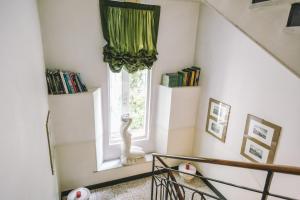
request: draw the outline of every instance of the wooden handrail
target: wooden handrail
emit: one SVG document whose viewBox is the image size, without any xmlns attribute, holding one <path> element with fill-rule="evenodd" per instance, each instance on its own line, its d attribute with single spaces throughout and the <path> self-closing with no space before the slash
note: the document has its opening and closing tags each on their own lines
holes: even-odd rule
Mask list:
<svg viewBox="0 0 300 200">
<path fill-rule="evenodd" d="M 152 153 L 153 156 L 166 158 L 182 160 L 198 162 L 212 164 L 227 166 L 237 167 L 250 169 L 259 170 L 270 171 L 280 173 L 296 175 L 300 175 L 300 167 L 291 166 L 285 165 L 262 164 L 258 163 L 252 163 L 236 161 L 217 159 L 198 157 L 178 156 L 172 155 L 167 155 L 155 153 Z"/>
</svg>

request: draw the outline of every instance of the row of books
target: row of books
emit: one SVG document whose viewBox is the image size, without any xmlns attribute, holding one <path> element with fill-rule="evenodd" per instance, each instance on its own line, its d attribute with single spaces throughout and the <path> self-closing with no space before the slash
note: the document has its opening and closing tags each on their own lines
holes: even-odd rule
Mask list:
<svg viewBox="0 0 300 200">
<path fill-rule="evenodd" d="M 187 68 L 184 69 L 175 73 L 167 73 L 162 75 L 162 77 L 161 84 L 168 87 L 174 87 L 193 86 L 198 86 L 199 84 L 201 68 L 194 66 L 193 67 Z"/>
<path fill-rule="evenodd" d="M 81 78 L 79 73 L 77 73 L 65 71 L 54 69 L 55 70 L 50 69 L 46 69 L 46 77 L 48 88 L 48 93 L 51 94 L 69 94 L 82 92 L 86 92 L 88 90 L 87 89 Z"/>
</svg>

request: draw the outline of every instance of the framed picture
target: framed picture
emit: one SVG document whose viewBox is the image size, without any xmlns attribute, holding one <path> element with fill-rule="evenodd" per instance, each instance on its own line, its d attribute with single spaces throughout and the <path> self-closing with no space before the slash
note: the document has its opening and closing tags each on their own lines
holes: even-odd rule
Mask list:
<svg viewBox="0 0 300 200">
<path fill-rule="evenodd" d="M 209 101 L 209 105 L 207 117 L 206 127 L 206 131 L 210 134 L 218 139 L 223 142 L 225 142 L 227 129 L 230 111 L 231 106 L 220 101 L 210 98 Z"/>
<path fill-rule="evenodd" d="M 274 158 L 281 130 L 281 127 L 265 120 L 252 115 L 248 114 L 244 134 L 243 141 L 241 149 L 241 155 L 252 161 L 262 163 L 273 163 Z"/>
</svg>

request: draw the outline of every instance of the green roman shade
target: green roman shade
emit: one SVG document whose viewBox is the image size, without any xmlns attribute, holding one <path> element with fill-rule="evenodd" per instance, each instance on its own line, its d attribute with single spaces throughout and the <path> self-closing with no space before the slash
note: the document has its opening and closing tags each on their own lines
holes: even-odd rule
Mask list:
<svg viewBox="0 0 300 200">
<path fill-rule="evenodd" d="M 100 7 L 103 35 L 107 43 L 104 47 L 103 51 L 104 57 L 104 61 L 108 63 L 112 72 L 120 72 L 123 67 L 130 73 L 145 69 L 151 69 L 153 64 L 157 59 L 157 41 L 159 22 L 160 10 L 160 6 L 140 4 L 125 2 L 121 2 L 104 0 L 100 0 Z"/>
</svg>

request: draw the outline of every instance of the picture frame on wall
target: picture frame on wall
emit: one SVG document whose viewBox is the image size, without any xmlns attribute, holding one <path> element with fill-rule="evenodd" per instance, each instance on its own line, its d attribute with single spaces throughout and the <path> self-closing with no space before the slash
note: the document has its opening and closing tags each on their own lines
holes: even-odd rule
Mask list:
<svg viewBox="0 0 300 200">
<path fill-rule="evenodd" d="M 272 164 L 274 159 L 276 150 L 279 140 L 281 129 L 281 127 L 277 125 L 253 115 L 248 114 L 245 127 L 243 140 L 241 150 L 241 155 L 250 160 L 254 162 Z"/>
<path fill-rule="evenodd" d="M 206 126 L 206 132 L 213 136 L 219 140 L 225 143 L 227 130 L 231 106 L 227 104 L 212 98 L 209 99 L 209 104 L 207 117 Z"/>
</svg>

